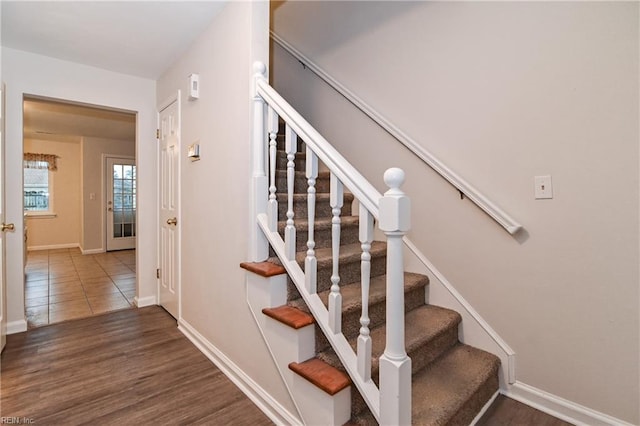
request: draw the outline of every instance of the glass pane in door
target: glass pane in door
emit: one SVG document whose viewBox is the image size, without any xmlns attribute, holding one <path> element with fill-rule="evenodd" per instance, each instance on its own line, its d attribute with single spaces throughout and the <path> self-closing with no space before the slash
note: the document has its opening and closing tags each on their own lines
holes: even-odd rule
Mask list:
<svg viewBox="0 0 640 426">
<path fill-rule="evenodd" d="M 136 191 L 135 179 L 136 177 L 136 165 L 129 165 L 113 164 L 113 208 L 114 212 L 113 229 L 113 238 L 135 237 Z"/>
</svg>

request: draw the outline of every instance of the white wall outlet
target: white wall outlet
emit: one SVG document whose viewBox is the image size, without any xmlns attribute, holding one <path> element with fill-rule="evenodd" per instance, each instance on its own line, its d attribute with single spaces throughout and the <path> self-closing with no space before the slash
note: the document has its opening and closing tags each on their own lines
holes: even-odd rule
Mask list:
<svg viewBox="0 0 640 426">
<path fill-rule="evenodd" d="M 535 190 L 535 199 L 552 199 L 553 195 L 552 180 L 550 175 L 543 176 L 534 176 Z"/>
</svg>

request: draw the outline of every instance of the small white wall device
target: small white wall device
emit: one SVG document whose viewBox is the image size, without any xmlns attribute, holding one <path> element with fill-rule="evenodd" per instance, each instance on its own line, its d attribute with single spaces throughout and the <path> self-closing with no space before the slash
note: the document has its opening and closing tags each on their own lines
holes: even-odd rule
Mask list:
<svg viewBox="0 0 640 426">
<path fill-rule="evenodd" d="M 200 159 L 199 144 L 200 143 L 194 143 L 190 145 L 189 144 L 187 155 L 188 153 L 188 158 L 192 161 L 196 161 Z"/>
<path fill-rule="evenodd" d="M 195 100 L 199 98 L 199 75 L 197 74 L 190 74 L 189 77 L 189 94 L 188 98 L 190 101 Z"/>
</svg>

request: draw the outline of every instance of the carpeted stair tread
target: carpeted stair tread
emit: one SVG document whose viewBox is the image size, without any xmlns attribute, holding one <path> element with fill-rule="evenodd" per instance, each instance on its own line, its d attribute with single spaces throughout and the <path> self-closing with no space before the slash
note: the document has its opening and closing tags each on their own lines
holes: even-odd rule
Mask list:
<svg viewBox="0 0 640 426">
<path fill-rule="evenodd" d="M 308 190 L 308 180 L 304 170 L 300 171 L 300 167 L 296 163 L 296 170 L 294 174 L 294 193 L 299 194 L 307 194 Z M 330 172 L 319 172 L 314 186 L 317 193 L 329 193 L 330 189 Z M 276 189 L 278 193 L 287 193 L 288 188 L 287 169 L 276 170 Z"/>
<path fill-rule="evenodd" d="M 361 244 L 356 244 L 340 245 L 339 258 L 340 265 L 356 262 L 360 263 L 362 252 Z M 318 270 L 325 268 L 332 268 L 333 264 L 331 247 L 314 250 L 317 260 Z M 371 248 L 370 252 L 372 260 L 375 258 L 386 256 L 386 243 L 377 241 L 375 241 L 371 244 Z M 306 256 L 305 251 L 296 253 L 296 261 L 303 267 Z"/>
<path fill-rule="evenodd" d="M 497 390 L 499 386 L 497 374 L 500 362 L 497 357 L 487 352 L 462 344 L 458 344 L 428 367 L 414 376 L 412 392 L 412 423 L 426 426 L 433 425 L 468 425 L 479 411 Z"/>
<path fill-rule="evenodd" d="M 317 231 L 329 229 L 330 231 L 332 228 L 332 218 L 317 218 L 314 222 L 314 230 Z M 359 222 L 359 216 L 341 216 L 341 227 L 344 231 L 344 227 L 358 226 Z M 294 219 L 295 226 L 297 231 L 308 230 L 309 225 L 309 221 L 305 218 L 306 219 Z M 278 231 L 283 232 L 286 225 L 286 220 L 282 220 L 278 222 Z"/>
<path fill-rule="evenodd" d="M 359 334 L 360 323 L 359 321 L 362 309 L 361 283 L 360 281 L 341 286 L 343 320 L 342 321 L 342 332 L 348 339 Z M 370 328 L 374 328 L 384 322 L 386 315 L 386 274 L 374 277 L 370 279 L 369 308 Z M 419 274 L 405 272 L 404 276 L 405 284 L 405 311 L 407 312 L 424 305 L 425 295 L 425 288 L 429 281 L 427 276 Z M 304 311 L 309 311 L 303 299 L 289 301 L 289 305 Z M 324 305 L 328 307 L 328 297 L 330 290 L 317 293 Z"/>
<path fill-rule="evenodd" d="M 289 364 L 289 368 L 297 374 L 309 381 L 330 395 L 334 395 L 344 389 L 352 383 L 349 376 L 343 372 L 316 358 L 313 358 L 301 363 L 297 363 L 293 362 Z"/>
<path fill-rule="evenodd" d="M 347 283 L 359 281 L 361 278 L 361 269 L 360 267 L 362 251 L 361 246 L 358 242 L 357 244 L 349 244 L 340 246 L 339 261 L 339 269 L 340 283 Z M 333 264 L 332 251 L 330 246 L 323 248 L 319 248 L 315 251 L 317 262 L 317 291 L 321 292 L 329 289 L 332 284 L 330 279 L 332 275 Z M 386 243 L 380 242 L 373 242 L 370 253 L 371 255 L 371 277 L 382 275 L 385 273 L 386 265 Z M 300 296 L 291 282 L 291 284 L 288 288 L 288 300 L 292 300 Z M 304 263 L 306 255 L 306 251 L 301 251 L 296 254 L 296 261 L 304 270 Z"/>
<path fill-rule="evenodd" d="M 308 313 L 293 307 L 286 305 L 276 307 L 274 308 L 263 308 L 262 313 L 294 329 L 298 329 L 315 323 L 314 317 Z"/>
<path fill-rule="evenodd" d="M 277 150 L 276 155 L 276 167 L 278 170 L 282 170 L 286 169 L 286 167 L 288 160 L 286 151 L 282 150 Z M 297 170 L 304 170 L 306 163 L 306 151 L 297 152 L 295 158 L 295 164 Z"/>
<path fill-rule="evenodd" d="M 407 354 L 412 358 L 412 372 L 416 373 L 428 365 L 457 343 L 457 328 L 461 320 L 460 315 L 455 311 L 431 305 L 424 305 L 405 314 L 405 342 Z M 386 343 L 386 328 L 384 324 L 370 330 L 372 342 L 372 376 L 377 384 L 378 377 L 379 359 L 383 353 Z M 331 349 L 320 353 L 316 356 L 337 368 L 343 368 L 336 354 Z M 355 352 L 357 345 L 357 336 L 348 340 Z"/>
<path fill-rule="evenodd" d="M 332 217 L 332 210 L 330 204 L 330 193 L 316 193 L 315 218 Z M 294 218 L 308 218 L 308 210 L 307 193 L 293 194 L 294 211 Z M 276 194 L 276 199 L 278 203 L 278 218 L 281 220 L 286 220 L 286 214 L 288 207 L 288 194 L 280 192 Z M 354 195 L 350 193 L 344 193 L 344 202 L 341 211 L 341 216 L 347 216 L 351 215 L 351 205 L 354 199 Z"/>
<path fill-rule="evenodd" d="M 314 237 L 315 249 L 330 247 L 332 243 L 332 227 L 331 218 L 328 217 L 316 219 L 314 223 Z M 342 244 L 351 244 L 359 242 L 359 218 L 356 216 L 343 216 L 341 219 L 341 229 L 340 240 Z M 301 219 L 294 218 L 294 222 L 296 230 L 296 251 L 307 251 L 308 231 L 309 227 L 307 218 Z M 287 222 L 283 220 L 278 223 L 278 231 L 284 240 L 284 230 Z"/>
</svg>

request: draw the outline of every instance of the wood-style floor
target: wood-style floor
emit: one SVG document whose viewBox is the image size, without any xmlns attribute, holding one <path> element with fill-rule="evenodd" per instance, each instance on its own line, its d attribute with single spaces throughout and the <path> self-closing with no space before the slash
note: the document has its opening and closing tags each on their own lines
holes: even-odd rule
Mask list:
<svg viewBox="0 0 640 426">
<path fill-rule="evenodd" d="M 7 344 L 1 356 L 0 403 L 0 416 L 27 418 L 40 425 L 197 425 L 267 425 L 272 423 L 238 388 L 177 330 L 175 320 L 158 306 L 116 312 L 42 327 L 7 337 Z"/>
<path fill-rule="evenodd" d="M 159 306 L 121 311 L 45 326 L 22 333 L 7 336 L 7 345 L 0 358 L 0 416 L 27 419 L 39 425 L 199 425 L 271 425 L 271 421 L 177 330 L 175 320 Z M 479 422 L 477 426 L 566 426 L 570 424 L 500 395 Z"/>
</svg>

